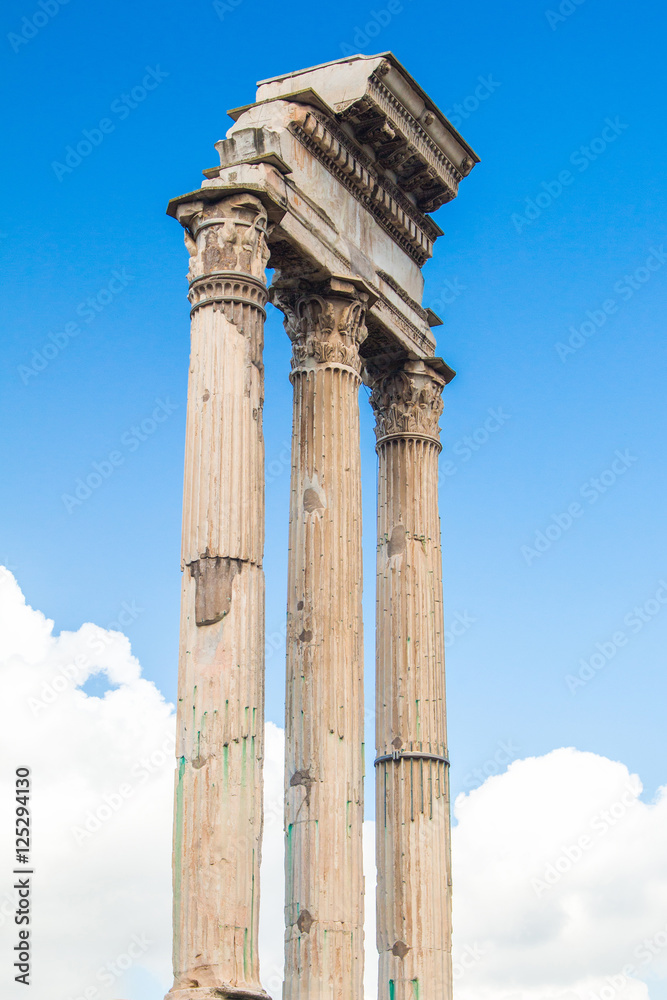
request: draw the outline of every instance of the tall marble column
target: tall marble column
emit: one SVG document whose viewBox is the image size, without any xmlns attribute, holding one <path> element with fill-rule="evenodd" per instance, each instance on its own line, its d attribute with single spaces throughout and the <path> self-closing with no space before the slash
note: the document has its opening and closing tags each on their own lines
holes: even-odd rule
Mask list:
<svg viewBox="0 0 667 1000">
<path fill-rule="evenodd" d="M 280 290 L 274 299 L 285 314 L 285 326 L 294 346 L 291 377 L 294 392 L 287 620 L 286 746 L 286 959 L 284 1000 L 363 1000 L 363 726 L 364 720 L 362 622 L 361 485 L 358 399 L 361 367 L 358 349 L 365 336 L 365 296 L 350 283 L 332 279 L 324 288 L 296 291 Z"/>
<path fill-rule="evenodd" d="M 258 942 L 259 878 L 262 827 L 262 768 L 264 737 L 264 577 L 262 567 L 264 537 L 263 400 L 263 328 L 267 295 L 265 281 L 267 216 L 259 199 L 238 193 L 211 204 L 193 201 L 178 205 L 177 218 L 186 228 L 186 243 L 190 252 L 191 352 L 187 409 L 182 554 L 183 579 L 178 697 L 177 758 L 174 835 L 174 984 L 168 1000 L 267 999 L 259 980 Z"/>
<path fill-rule="evenodd" d="M 396 371 L 371 373 L 371 403 L 376 415 L 377 449 L 379 460 L 377 578 L 376 727 L 376 786 L 377 938 L 379 954 L 379 1000 L 452 1000 L 451 926 L 450 827 L 445 704 L 444 641 L 441 552 L 438 495 L 439 416 L 442 410 L 441 392 L 446 380 L 422 362 L 406 362 Z"/>
</svg>

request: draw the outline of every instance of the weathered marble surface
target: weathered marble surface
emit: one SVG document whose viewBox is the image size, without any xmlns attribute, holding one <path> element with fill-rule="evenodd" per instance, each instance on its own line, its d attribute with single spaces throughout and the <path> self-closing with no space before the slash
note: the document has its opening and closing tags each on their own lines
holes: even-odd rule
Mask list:
<svg viewBox="0 0 667 1000">
<path fill-rule="evenodd" d="M 286 933 L 285 1000 L 362 1000 L 364 953 L 363 908 L 363 751 L 364 729 L 360 434 L 359 429 L 360 345 L 366 337 L 365 316 L 368 295 L 341 281 L 318 287 L 277 290 L 274 301 L 285 312 L 285 326 L 293 345 L 292 380 L 294 392 L 287 615 L 287 643 L 285 817 L 286 845 Z"/>
<path fill-rule="evenodd" d="M 379 455 L 376 782 L 380 1000 L 451 1000 L 451 882 L 440 535 L 437 491 L 441 389 L 455 374 L 435 353 L 436 316 L 423 304 L 423 268 L 442 232 L 428 214 L 453 197 L 479 158 L 391 53 L 352 57 L 260 82 L 255 102 L 230 113 L 235 123 L 216 145 L 220 160 L 198 189 L 171 201 L 167 211 L 184 226 L 189 254 L 192 345 L 188 399 L 183 527 L 183 574 L 174 853 L 174 984 L 169 1000 L 263 999 L 257 952 L 261 839 L 264 681 L 263 327 L 267 297 L 265 267 L 274 268 L 271 298 L 282 311 L 294 351 L 291 376 L 294 392 L 287 639 L 286 796 L 286 1000 L 362 1000 L 364 875 L 362 870 L 363 722 L 361 495 L 358 400 L 361 377 L 371 386 Z"/>
<path fill-rule="evenodd" d="M 375 412 L 379 464 L 376 629 L 376 765 L 377 944 L 379 953 L 379 1000 L 412 1000 L 416 997 L 452 997 L 450 828 L 445 693 L 442 563 L 438 501 L 439 420 L 444 379 L 422 362 L 407 362 L 388 374 L 380 369 L 367 376 L 372 387 L 371 404 Z"/>
<path fill-rule="evenodd" d="M 258 932 L 262 815 L 262 767 L 264 736 L 264 449 L 262 428 L 263 386 L 263 345 L 267 217 L 260 200 L 241 192 L 211 205 L 196 201 L 179 206 L 190 256 L 191 347 L 186 434 L 182 552 L 183 579 L 179 676 L 174 846 L 174 982 L 170 1000 L 206 1000 L 210 997 L 266 998 L 259 980 Z"/>
</svg>

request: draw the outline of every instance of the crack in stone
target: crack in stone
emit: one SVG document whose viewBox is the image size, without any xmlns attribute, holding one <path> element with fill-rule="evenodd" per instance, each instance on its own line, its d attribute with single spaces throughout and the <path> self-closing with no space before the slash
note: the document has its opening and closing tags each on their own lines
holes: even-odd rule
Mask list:
<svg viewBox="0 0 667 1000">
<path fill-rule="evenodd" d="M 290 780 L 290 787 L 295 787 L 300 785 L 304 786 L 306 792 L 305 799 L 306 808 L 310 803 L 310 787 L 315 779 L 309 775 L 309 768 L 296 770 Z"/>
</svg>

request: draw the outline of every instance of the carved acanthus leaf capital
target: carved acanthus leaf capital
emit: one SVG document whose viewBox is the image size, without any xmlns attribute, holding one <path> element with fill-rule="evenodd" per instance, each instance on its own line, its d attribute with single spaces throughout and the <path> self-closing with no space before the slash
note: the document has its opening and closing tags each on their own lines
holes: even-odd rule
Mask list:
<svg viewBox="0 0 667 1000">
<path fill-rule="evenodd" d="M 265 272 L 269 256 L 267 241 L 268 219 L 266 211 L 261 201 L 253 195 L 241 192 L 212 203 L 201 201 L 184 203 L 178 206 L 177 217 L 185 229 L 185 242 L 190 255 L 190 266 L 188 276 L 191 283 L 201 278 L 220 273 L 236 272 L 249 275 L 265 283 Z"/>
<path fill-rule="evenodd" d="M 414 436 L 427 437 L 439 442 L 439 419 L 443 410 L 443 402 L 441 396 L 446 380 L 423 362 L 406 361 L 399 369 L 389 373 L 377 370 L 367 373 L 367 380 L 371 387 L 370 402 L 376 416 L 376 435 L 378 442 L 388 437 Z"/>
<path fill-rule="evenodd" d="M 365 323 L 366 311 L 366 296 L 352 287 L 344 293 L 327 288 L 310 291 L 287 288 L 274 290 L 273 302 L 283 312 L 285 329 L 293 345 L 292 370 L 312 368 L 318 365 L 347 367 L 360 374 L 361 366 L 359 347 L 368 334 Z"/>
</svg>

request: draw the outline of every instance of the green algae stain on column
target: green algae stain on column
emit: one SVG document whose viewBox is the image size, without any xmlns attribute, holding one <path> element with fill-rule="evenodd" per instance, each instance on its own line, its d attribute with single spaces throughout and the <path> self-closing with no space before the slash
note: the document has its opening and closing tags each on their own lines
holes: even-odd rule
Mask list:
<svg viewBox="0 0 667 1000">
<path fill-rule="evenodd" d="M 174 889 L 176 898 L 180 898 L 181 866 L 182 838 L 183 830 L 183 779 L 185 771 L 186 762 L 186 758 L 183 756 L 178 759 L 178 771 L 176 791 L 174 844 L 175 878 L 175 884 Z"/>
<path fill-rule="evenodd" d="M 229 787 L 229 744 L 223 744 L 223 791 L 228 793 Z"/>
<path fill-rule="evenodd" d="M 241 787 L 245 789 L 247 786 L 247 738 L 243 738 L 241 741 Z"/>
<path fill-rule="evenodd" d="M 286 853 L 286 862 L 288 873 L 292 871 L 291 865 L 293 846 L 293 824 L 290 823 L 287 828 L 286 835 L 286 843 L 285 847 Z"/>
<path fill-rule="evenodd" d="M 252 856 L 253 862 L 252 867 L 251 888 L 251 899 L 250 922 L 251 931 L 254 931 L 255 915 L 255 895 L 256 891 L 255 876 L 255 860 L 256 852 L 253 847 Z M 251 977 L 254 959 L 254 933 L 250 933 L 250 966 L 245 970 L 247 978 Z M 245 965 L 245 956 L 244 963 Z"/>
<path fill-rule="evenodd" d="M 174 842 L 173 847 L 173 871 L 174 913 L 176 918 L 176 911 L 180 908 L 182 885 L 182 848 L 183 826 L 183 804 L 184 800 L 183 781 L 187 759 L 183 756 L 178 759 L 178 767 L 175 798 Z M 174 956 L 179 955 L 180 945 L 180 919 L 174 918 Z"/>
</svg>

